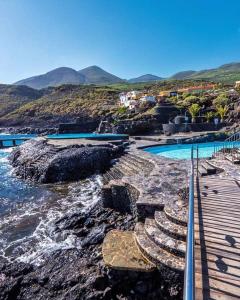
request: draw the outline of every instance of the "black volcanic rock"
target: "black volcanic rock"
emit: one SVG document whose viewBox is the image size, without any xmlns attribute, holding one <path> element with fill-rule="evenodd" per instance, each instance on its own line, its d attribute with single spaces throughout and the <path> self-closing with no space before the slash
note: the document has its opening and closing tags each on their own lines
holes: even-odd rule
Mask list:
<svg viewBox="0 0 240 300">
<path fill-rule="evenodd" d="M 80 220 L 78 228 L 74 225 L 74 234 L 78 235 L 78 230 L 85 229 L 85 236 L 81 239 L 84 245 L 82 248 L 62 249 L 53 252 L 44 256 L 40 265 L 32 265 L 15 261 L 13 262 L 8 262 L 0 258 L 0 299 L 18 300 L 39 299 L 49 299 L 56 300 L 60 299 L 73 300 L 100 300 L 127 299 L 131 300 L 144 299 L 164 299 L 175 300 L 182 299 L 183 276 L 174 272 L 169 269 L 162 268 L 160 272 L 130 272 L 110 269 L 104 265 L 103 259 L 101 253 L 101 247 L 102 239 L 111 229 L 126 230 L 133 230 L 135 225 L 135 220 L 131 215 L 123 214 L 110 209 L 104 209 L 98 204 L 89 212 L 78 215 Z M 55 224 L 64 230 L 64 226 L 59 226 L 66 220 L 60 220 Z M 68 215 L 69 223 L 71 218 L 75 218 L 77 215 Z M 89 228 L 89 223 L 88 219 L 94 220 Z"/>
<path fill-rule="evenodd" d="M 45 183 L 51 183 L 63 181 L 72 181 L 85 178 L 97 172 L 102 172 L 110 166 L 112 158 L 116 157 L 119 148 L 115 148 L 99 146 L 89 147 L 81 147 L 77 145 L 67 147 L 57 152 L 57 151 L 52 145 L 48 145 L 45 140 L 32 140 L 25 143 L 14 150 L 10 157 L 10 161 L 15 169 L 15 174 L 21 178 L 28 179 L 38 182 Z"/>
</svg>

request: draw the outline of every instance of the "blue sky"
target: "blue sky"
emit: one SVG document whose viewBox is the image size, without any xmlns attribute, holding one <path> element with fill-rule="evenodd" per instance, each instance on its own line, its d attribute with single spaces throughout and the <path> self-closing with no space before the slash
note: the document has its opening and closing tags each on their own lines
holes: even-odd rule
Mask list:
<svg viewBox="0 0 240 300">
<path fill-rule="evenodd" d="M 67 66 L 78 70 L 91 65 L 97 65 L 123 78 L 129 78 L 148 73 L 164 76 L 168 76 L 179 71 L 191 69 L 196 70 L 215 67 L 228 62 L 240 61 L 240 0 L 234 0 L 163 0 L 37 0 L 0 0 L 0 83 L 11 83 L 27 77 L 43 73 L 61 66 Z"/>
</svg>

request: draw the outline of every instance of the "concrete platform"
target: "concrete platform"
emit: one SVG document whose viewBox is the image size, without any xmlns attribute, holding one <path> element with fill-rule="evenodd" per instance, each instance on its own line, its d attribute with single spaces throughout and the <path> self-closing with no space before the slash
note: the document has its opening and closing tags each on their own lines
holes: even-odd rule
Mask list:
<svg viewBox="0 0 240 300">
<path fill-rule="evenodd" d="M 130 231 L 126 231 L 112 230 L 106 236 L 103 243 L 102 248 L 103 259 L 106 265 L 114 269 L 123 270 L 128 270 L 142 272 L 151 272 L 156 268 L 154 264 L 149 261 L 143 256 L 138 247 L 135 241 L 134 232 Z"/>
</svg>

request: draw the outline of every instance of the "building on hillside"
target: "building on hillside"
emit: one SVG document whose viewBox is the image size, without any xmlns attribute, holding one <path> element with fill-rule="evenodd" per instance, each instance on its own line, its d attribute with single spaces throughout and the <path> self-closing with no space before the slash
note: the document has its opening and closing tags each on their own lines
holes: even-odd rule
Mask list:
<svg viewBox="0 0 240 300">
<path fill-rule="evenodd" d="M 178 94 L 178 92 L 176 91 L 168 90 L 166 91 L 160 91 L 159 94 L 160 97 L 168 97 L 177 96 Z"/>
<path fill-rule="evenodd" d="M 235 84 L 235 88 L 240 88 L 240 81 L 236 81 Z"/>
<path fill-rule="evenodd" d="M 132 92 L 122 93 L 119 96 L 120 102 L 120 106 L 123 106 L 128 108 L 131 110 L 139 107 L 141 103 L 156 103 L 156 97 L 152 95 L 144 94 L 142 92 L 136 91 L 130 91 Z"/>
<path fill-rule="evenodd" d="M 193 93 L 200 93 L 212 90 L 216 88 L 216 84 L 207 84 L 205 85 L 198 86 L 194 86 L 178 89 L 179 94 L 180 93 L 188 93 L 192 94 Z"/>
<path fill-rule="evenodd" d="M 153 104 L 156 103 L 156 97 L 152 95 L 145 95 L 143 96 L 138 100 L 142 103 L 149 103 Z"/>
</svg>

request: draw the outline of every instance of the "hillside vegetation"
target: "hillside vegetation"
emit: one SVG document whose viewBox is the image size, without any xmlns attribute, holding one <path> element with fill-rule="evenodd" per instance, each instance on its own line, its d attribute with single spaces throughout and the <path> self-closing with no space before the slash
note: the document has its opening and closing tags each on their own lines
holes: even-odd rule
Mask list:
<svg viewBox="0 0 240 300">
<path fill-rule="evenodd" d="M 131 84 L 127 83 L 123 83 L 105 86 L 85 85 L 64 85 L 41 90 L 35 90 L 25 86 L 5 85 L 0 86 L 0 105 L 1 109 L 0 122 L 0 126 L 40 124 L 44 126 L 57 124 L 60 122 L 67 122 L 75 120 L 76 117 L 82 117 L 86 119 L 98 118 L 118 114 L 119 110 L 118 101 L 120 92 L 134 89 L 141 90 L 157 95 L 162 90 L 175 89 L 203 83 L 202 81 L 183 80 L 185 81 L 170 80 L 164 81 L 148 83 L 137 83 Z"/>
<path fill-rule="evenodd" d="M 44 93 L 44 91 L 40 91 L 30 88 L 26 86 L 22 86 L 6 85 L 0 84 L 0 117 L 2 117 L 27 103 L 37 99 L 41 97 Z"/>
</svg>

